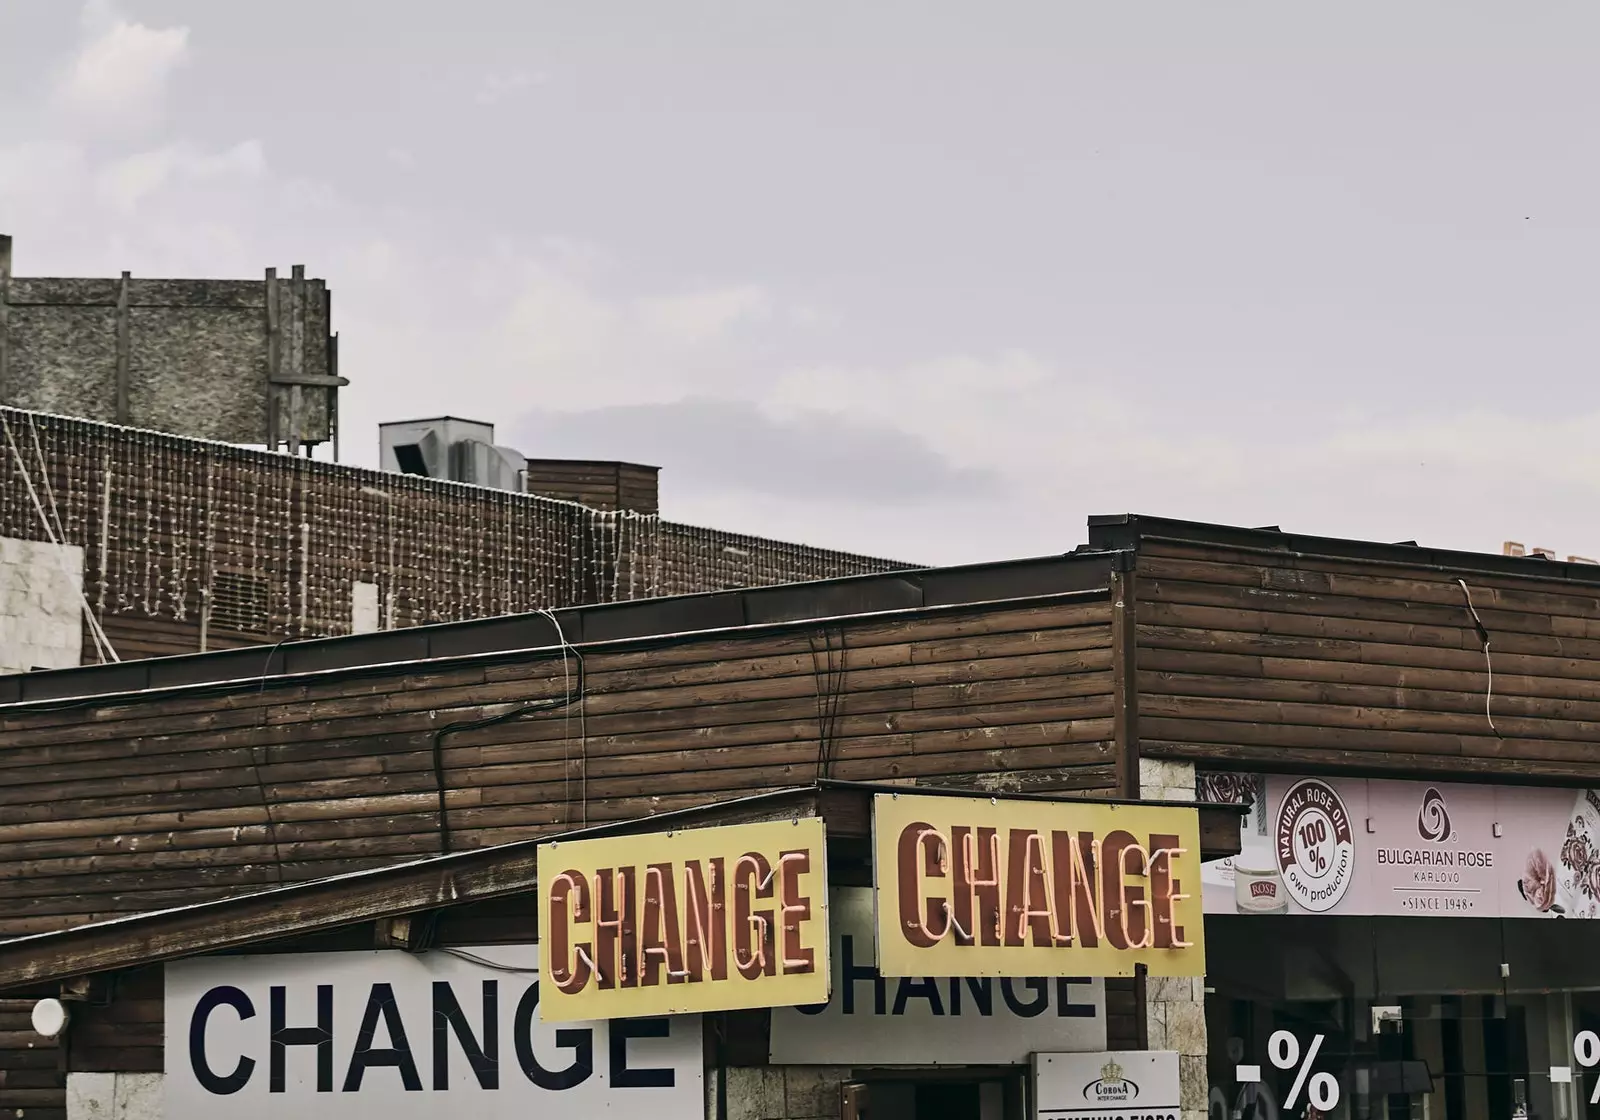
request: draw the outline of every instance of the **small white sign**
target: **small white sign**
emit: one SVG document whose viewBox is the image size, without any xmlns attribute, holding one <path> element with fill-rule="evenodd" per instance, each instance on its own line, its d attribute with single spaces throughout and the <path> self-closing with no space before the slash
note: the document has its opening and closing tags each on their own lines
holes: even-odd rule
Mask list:
<svg viewBox="0 0 1600 1120">
<path fill-rule="evenodd" d="M 444 952 L 373 951 L 200 958 L 170 963 L 165 968 L 165 1116 L 170 1120 L 409 1120 L 453 1115 L 488 1120 L 588 1118 L 613 1113 L 662 1120 L 704 1120 L 702 1027 L 699 1016 L 546 1024 L 539 1017 L 538 947 L 525 945 L 474 949 L 471 954 L 499 966 L 494 969 Z"/>
<path fill-rule="evenodd" d="M 1038 1120 L 1180 1120 L 1179 1058 L 1175 1051 L 1140 1051 L 1085 1054 L 1037 1053 L 1032 1058 Z"/>
<path fill-rule="evenodd" d="M 773 1065 L 865 1065 L 1022 1064 L 1036 1051 L 1102 1051 L 1106 1044 L 1105 987 L 1100 978 L 885 978 L 875 966 L 873 896 L 871 888 L 837 888 L 829 896 L 834 977 L 829 1004 L 807 1008 L 778 1007 L 772 1010 L 769 1059 Z"/>
</svg>

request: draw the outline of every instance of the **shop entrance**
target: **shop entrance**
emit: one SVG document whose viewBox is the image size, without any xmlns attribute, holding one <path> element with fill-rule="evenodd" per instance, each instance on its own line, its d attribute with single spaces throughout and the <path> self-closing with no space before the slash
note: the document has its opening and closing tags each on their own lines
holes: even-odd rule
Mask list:
<svg viewBox="0 0 1600 1120">
<path fill-rule="evenodd" d="M 1208 916 L 1207 1024 L 1210 1120 L 1304 1120 L 1306 1103 L 1287 1109 L 1295 1072 L 1267 1062 L 1272 1035 L 1285 1031 L 1304 1050 L 1317 1043 L 1316 1067 L 1338 1081 L 1338 1102 L 1323 1120 L 1600 1120 L 1600 1104 L 1590 1104 L 1600 1070 L 1584 1068 L 1574 1056 L 1574 1037 L 1585 1030 L 1600 1033 L 1600 956 L 1592 948 L 1591 922 L 1520 919 Z M 1240 1066 L 1262 1070 L 1260 1082 L 1238 1082 Z M 1561 1069 L 1571 1081 L 1551 1076 Z"/>
<path fill-rule="evenodd" d="M 1026 1072 L 1022 1070 L 988 1070 L 954 1069 L 947 1071 L 856 1071 L 859 1079 L 844 1085 L 842 1120 L 1024 1120 Z"/>
</svg>

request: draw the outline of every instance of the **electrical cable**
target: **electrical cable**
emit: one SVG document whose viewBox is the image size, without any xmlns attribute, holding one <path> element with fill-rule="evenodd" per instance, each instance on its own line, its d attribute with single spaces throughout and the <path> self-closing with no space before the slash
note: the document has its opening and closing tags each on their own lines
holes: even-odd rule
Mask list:
<svg viewBox="0 0 1600 1120">
<path fill-rule="evenodd" d="M 818 717 L 818 738 L 817 778 L 821 780 L 830 777 L 835 754 L 838 712 L 842 699 L 846 651 L 846 640 L 843 628 L 839 628 L 839 661 L 835 667 L 832 630 L 824 626 L 821 631 L 824 644 L 825 661 L 822 669 L 817 664 L 818 653 L 814 636 L 807 636 L 813 662 L 813 674 L 816 681 Z"/>
<path fill-rule="evenodd" d="M 450 724 L 434 732 L 432 739 L 432 767 L 437 790 L 440 844 L 440 854 L 449 854 L 452 850 L 447 811 L 447 792 L 442 740 L 447 735 L 462 731 L 481 729 L 512 721 L 528 715 L 564 709 L 577 702 L 577 698 L 569 696 L 563 699 L 540 701 L 518 707 L 493 716 Z M 583 680 L 580 670 L 579 687 L 582 696 Z"/>
<path fill-rule="evenodd" d="M 1485 716 L 1491 731 L 1499 740 L 1504 738 L 1495 726 L 1492 715 L 1493 675 L 1492 659 L 1490 651 L 1490 636 L 1473 603 L 1470 589 L 1464 579 L 1457 578 L 1457 582 L 1464 592 L 1467 607 L 1472 618 L 1474 627 L 1481 644 L 1486 663 L 1487 681 L 1485 700 Z"/>
<path fill-rule="evenodd" d="M 555 629 L 561 648 L 564 688 L 564 696 L 572 697 L 571 681 L 568 665 L 568 652 L 578 661 L 579 672 L 580 765 L 582 769 L 580 777 L 581 823 L 587 826 L 587 754 L 586 707 L 582 701 L 587 691 L 584 682 L 586 673 L 583 655 L 566 637 L 559 618 L 550 609 L 540 608 L 535 612 L 549 619 Z M 563 731 L 563 774 L 564 824 L 571 825 L 569 757 L 570 739 L 570 712 L 564 716 Z"/>
<path fill-rule="evenodd" d="M 537 975 L 541 971 L 538 966 L 528 967 L 519 967 L 500 964 L 459 949 L 444 947 L 437 947 L 435 951 L 454 957 L 493 971 L 510 974 L 521 975 Z"/>
<path fill-rule="evenodd" d="M 250 750 L 251 768 L 265 820 L 269 842 L 273 848 L 276 877 L 279 885 L 284 883 L 282 856 L 270 799 L 267 794 L 261 771 L 262 767 L 260 752 L 264 749 L 262 743 L 252 743 Z M 272 646 L 264 664 L 257 691 L 258 698 L 263 695 L 274 658 L 287 638 L 280 640 Z M 258 703 L 260 718 L 259 727 L 267 726 L 267 705 Z"/>
<path fill-rule="evenodd" d="M 33 413 L 29 412 L 27 416 L 31 441 L 40 467 L 40 486 L 49 502 L 50 510 L 55 522 L 56 533 L 59 540 L 58 550 L 64 553 L 68 540 L 50 482 L 48 462 L 45 458 Z M 80 597 L 85 604 L 87 622 L 102 662 L 119 660 L 114 651 L 99 619 L 88 605 L 86 596 L 80 590 Z"/>
<path fill-rule="evenodd" d="M 57 537 L 38 495 L 28 466 L 16 444 L 10 426 L 3 413 L 0 413 L 0 424 L 29 496 L 47 537 L 55 552 L 60 567 L 84 608 L 88 625 L 102 654 L 108 654 L 112 661 L 121 662 L 101 628 L 81 584 L 81 574 L 75 579 L 65 556 L 66 541 Z"/>
</svg>

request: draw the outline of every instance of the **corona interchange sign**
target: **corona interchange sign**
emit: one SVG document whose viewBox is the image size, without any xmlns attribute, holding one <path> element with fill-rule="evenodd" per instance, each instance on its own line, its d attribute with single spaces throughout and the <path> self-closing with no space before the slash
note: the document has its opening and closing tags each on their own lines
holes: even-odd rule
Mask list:
<svg viewBox="0 0 1600 1120">
<path fill-rule="evenodd" d="M 609 1019 L 828 1002 L 830 975 L 824 823 L 817 819 L 797 820 L 545 844 L 539 847 L 541 1017 L 547 1021 Z"/>
<path fill-rule="evenodd" d="M 1204 975 L 1198 810 L 1189 808 L 878 794 L 874 806 L 874 855 L 879 969 L 893 976 L 1127 976 L 1141 963 L 1155 976 Z"/>
</svg>

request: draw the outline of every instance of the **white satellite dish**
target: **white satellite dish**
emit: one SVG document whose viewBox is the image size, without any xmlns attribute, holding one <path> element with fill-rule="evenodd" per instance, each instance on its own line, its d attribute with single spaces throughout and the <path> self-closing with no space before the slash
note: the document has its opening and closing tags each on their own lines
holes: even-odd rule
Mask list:
<svg viewBox="0 0 1600 1120">
<path fill-rule="evenodd" d="M 67 1009 L 61 1001 L 53 998 L 46 998 L 37 1002 L 32 1011 L 31 1020 L 34 1031 L 41 1036 L 48 1038 L 57 1038 L 65 1028 L 69 1018 Z"/>
</svg>

